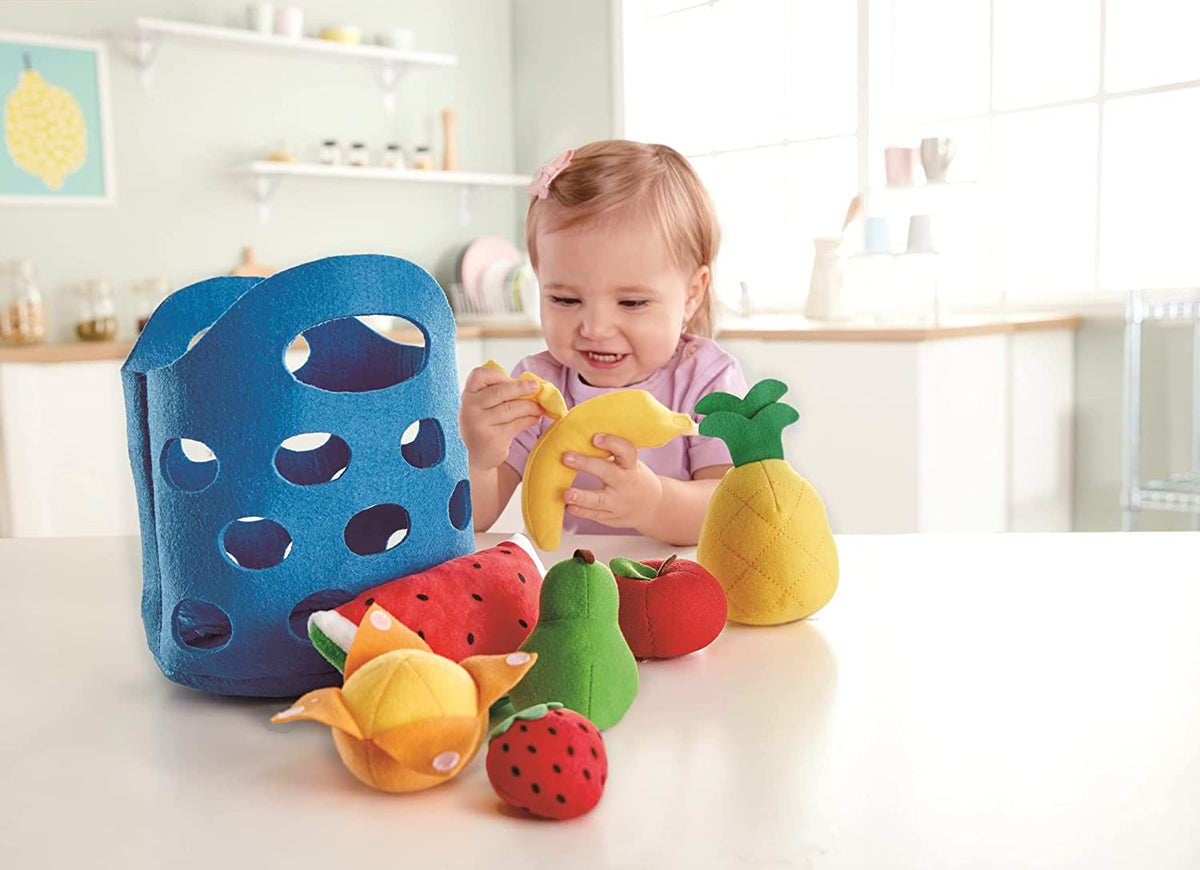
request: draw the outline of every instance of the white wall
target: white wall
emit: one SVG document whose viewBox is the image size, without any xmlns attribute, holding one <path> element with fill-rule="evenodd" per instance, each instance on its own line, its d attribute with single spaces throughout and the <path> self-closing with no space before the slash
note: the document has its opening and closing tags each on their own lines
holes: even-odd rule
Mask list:
<svg viewBox="0 0 1200 870">
<path fill-rule="evenodd" d="M 460 149 L 463 169 L 500 172 L 531 171 L 515 158 L 512 8 L 511 0 L 352 0 L 303 0 L 307 32 L 329 23 L 354 22 L 368 33 L 403 25 L 416 31 L 416 48 L 457 54 L 458 68 L 413 70 L 399 85 L 396 115 L 385 115 L 380 87 L 367 66 L 285 53 L 260 53 L 210 44 L 167 42 L 159 50 L 153 90 L 142 90 L 128 40 L 109 40 L 118 201 L 109 208 L 0 207 L 0 258 L 29 257 L 39 268 L 53 334 L 60 339 L 70 339 L 75 305 L 66 285 L 83 278 L 104 277 L 114 281 L 128 311 L 128 282 L 147 276 L 165 276 L 175 287 L 229 271 L 245 243 L 256 246 L 261 261 L 281 267 L 336 253 L 371 252 L 395 254 L 416 261 L 446 282 L 458 248 L 477 235 L 496 234 L 517 240 L 514 212 L 525 193 L 515 189 L 487 189 L 475 198 L 471 226 L 458 225 L 458 189 L 440 185 L 299 180 L 285 182 L 276 193 L 270 224 L 258 223 L 250 181 L 231 175 L 230 168 L 264 153 L 282 138 L 310 158 L 321 139 L 362 140 L 377 150 L 390 140 L 409 146 L 429 142 L 440 155 L 440 111 L 448 106 L 459 111 Z M 93 38 L 129 28 L 138 15 L 240 26 L 247 6 L 243 0 L 109 0 L 90 2 L 6 0 L 0 4 L 0 29 Z M 18 72 L 0 70 L 0 93 L 7 93 Z M 134 331 L 130 314 L 120 324 L 126 337 Z"/>
</svg>

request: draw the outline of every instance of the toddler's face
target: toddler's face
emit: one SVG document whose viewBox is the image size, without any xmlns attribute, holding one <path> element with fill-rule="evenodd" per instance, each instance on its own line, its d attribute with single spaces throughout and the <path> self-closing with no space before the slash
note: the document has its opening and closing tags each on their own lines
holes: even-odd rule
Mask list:
<svg viewBox="0 0 1200 870">
<path fill-rule="evenodd" d="M 616 221 L 611 225 L 582 225 L 559 231 L 539 234 L 537 241 L 539 260 L 538 277 L 541 290 L 541 318 L 549 352 L 561 363 L 578 371 L 589 385 L 609 387 L 629 386 L 646 379 L 672 357 L 684 323 L 695 313 L 705 291 L 708 269 L 704 266 L 690 273 L 675 264 L 655 225 L 648 221 Z"/>
</svg>

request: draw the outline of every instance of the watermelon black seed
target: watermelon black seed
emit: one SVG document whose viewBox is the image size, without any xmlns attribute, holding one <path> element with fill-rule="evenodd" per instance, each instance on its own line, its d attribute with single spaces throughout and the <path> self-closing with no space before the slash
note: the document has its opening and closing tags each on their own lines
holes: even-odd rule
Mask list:
<svg viewBox="0 0 1200 870">
<path fill-rule="evenodd" d="M 526 579 L 522 573 L 518 573 L 518 578 L 521 583 L 526 583 Z"/>
<path fill-rule="evenodd" d="M 477 601 L 481 601 L 484 599 L 480 595 L 476 593 L 472 593 L 472 598 Z"/>
<path fill-rule="evenodd" d="M 528 729 L 527 725 L 523 724 L 520 725 L 520 729 L 523 733 L 528 731 Z"/>
<path fill-rule="evenodd" d="M 588 769 L 584 769 L 583 774 L 584 778 L 590 780 L 591 776 L 590 772 Z"/>
<path fill-rule="evenodd" d="M 425 601 L 429 600 L 429 596 L 422 593 L 420 593 L 415 596 L 420 600 Z"/>
<path fill-rule="evenodd" d="M 419 630 L 417 633 L 420 638 L 424 640 L 425 638 L 424 634 L 422 630 Z"/>
<path fill-rule="evenodd" d="M 503 742 L 502 746 L 502 750 L 505 752 L 509 752 L 510 748 L 509 744 Z"/>
<path fill-rule="evenodd" d="M 473 567 L 476 569 L 481 569 L 482 565 L 479 563 L 473 563 Z"/>
<path fill-rule="evenodd" d="M 473 645 L 474 641 L 474 637 L 473 633 L 468 633 L 467 637 L 467 641 L 469 645 Z"/>
<path fill-rule="evenodd" d="M 605 785 L 607 776 L 606 774 L 602 774 L 601 781 L 601 786 Z"/>
<path fill-rule="evenodd" d="M 523 628 L 528 628 L 528 623 L 523 619 L 519 619 L 518 621 L 520 626 Z"/>
<path fill-rule="evenodd" d="M 536 754 L 537 750 L 535 746 L 531 744 L 527 746 L 527 750 L 532 754 Z"/>
<path fill-rule="evenodd" d="M 531 787 L 534 794 L 540 794 L 540 788 L 537 783 L 533 783 Z"/>
<path fill-rule="evenodd" d="M 567 753 L 572 756 L 575 754 L 575 750 L 574 750 L 573 746 L 568 746 L 567 749 Z"/>
<path fill-rule="evenodd" d="M 556 801 L 561 804 L 565 804 L 566 800 L 563 794 L 556 794 Z"/>
<path fill-rule="evenodd" d="M 506 555 L 511 555 L 512 551 L 503 549 L 500 552 Z"/>
<path fill-rule="evenodd" d="M 560 765 L 554 763 L 553 768 L 553 769 L 555 773 L 561 773 L 562 769 Z"/>
<path fill-rule="evenodd" d="M 375 601 L 374 597 L 370 597 L 365 600 L 365 606 L 369 607 L 373 605 Z"/>
<path fill-rule="evenodd" d="M 556 735 L 557 733 L 556 729 L 552 727 L 548 728 L 548 733 L 552 735 Z"/>
<path fill-rule="evenodd" d="M 514 765 L 510 768 L 511 772 L 514 777 L 520 777 L 520 771 L 518 767 Z"/>
<path fill-rule="evenodd" d="M 582 723 L 578 723 L 578 728 L 585 733 L 589 732 L 588 731 L 587 726 Z"/>
<path fill-rule="evenodd" d="M 591 747 L 590 751 L 593 757 L 594 758 L 598 759 L 598 755 L 597 751 L 595 747 Z"/>
</svg>

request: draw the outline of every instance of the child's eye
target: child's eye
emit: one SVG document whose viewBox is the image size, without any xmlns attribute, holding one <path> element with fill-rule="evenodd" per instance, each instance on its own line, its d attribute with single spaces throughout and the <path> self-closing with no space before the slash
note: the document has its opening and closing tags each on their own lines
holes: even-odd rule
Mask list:
<svg viewBox="0 0 1200 870">
<path fill-rule="evenodd" d="M 571 306 L 579 303 L 578 298 L 555 296 L 551 296 L 550 299 L 553 304 L 567 306 Z"/>
<path fill-rule="evenodd" d="M 639 309 L 644 307 L 649 304 L 647 300 L 623 300 L 619 303 L 623 308 L 630 309 Z"/>
</svg>

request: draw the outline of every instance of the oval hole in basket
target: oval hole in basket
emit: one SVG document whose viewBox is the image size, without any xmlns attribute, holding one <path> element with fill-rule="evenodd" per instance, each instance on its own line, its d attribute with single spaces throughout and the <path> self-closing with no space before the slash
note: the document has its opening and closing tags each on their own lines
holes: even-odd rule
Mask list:
<svg viewBox="0 0 1200 870">
<path fill-rule="evenodd" d="M 309 358 L 310 354 L 310 347 L 305 337 L 301 334 L 295 338 L 292 344 L 285 353 L 285 366 L 288 371 L 293 374 L 303 366 Z"/>
<path fill-rule="evenodd" d="M 355 597 L 352 593 L 338 589 L 328 589 L 311 594 L 299 602 L 292 610 L 289 616 L 289 627 L 294 635 L 305 642 L 309 641 L 308 631 L 307 627 L 309 618 L 314 612 L 334 609 L 351 600 Z"/>
<path fill-rule="evenodd" d="M 330 433 L 300 433 L 287 439 L 277 448 L 274 458 L 275 468 L 284 479 L 294 484 L 304 486 L 329 482 L 337 479 L 347 470 L 350 459 L 350 448 L 344 440 Z"/>
<path fill-rule="evenodd" d="M 228 615 L 218 607 L 210 603 L 194 599 L 185 599 L 176 606 L 172 619 L 173 633 L 178 643 L 194 649 L 213 650 L 224 646 L 231 639 L 232 627 Z"/>
<path fill-rule="evenodd" d="M 449 517 L 453 526 L 460 531 L 466 529 L 471 518 L 470 488 L 468 479 L 459 480 L 452 493 L 449 502 Z"/>
<path fill-rule="evenodd" d="M 403 507 L 393 504 L 378 504 L 363 510 L 353 516 L 347 524 L 344 533 L 345 542 L 351 551 L 364 556 L 378 554 L 391 549 L 401 543 L 407 536 L 410 526 L 409 514 Z"/>
<path fill-rule="evenodd" d="M 357 315 L 334 319 L 306 329 L 296 338 L 307 342 L 309 353 L 294 370 L 285 354 L 285 363 L 296 379 L 302 383 L 327 391 L 357 393 L 386 389 L 414 377 L 423 369 L 427 358 L 426 337 L 416 324 L 402 318 L 385 315 Z"/>
<path fill-rule="evenodd" d="M 286 559 L 292 549 L 292 538 L 284 527 L 277 522 L 259 517 L 242 517 L 230 523 L 221 531 L 219 543 L 223 552 L 234 564 L 244 568 L 258 570 L 274 567 Z"/>
<path fill-rule="evenodd" d="M 181 438 L 173 438 L 165 443 L 161 457 L 161 469 L 164 477 L 171 486 L 186 492 L 198 492 L 204 490 L 214 482 L 218 473 L 219 463 L 211 449 L 202 442 L 193 439 Z"/>
<path fill-rule="evenodd" d="M 425 418 L 412 423 L 401 436 L 401 448 L 404 459 L 412 466 L 418 468 L 430 468 L 443 460 L 445 453 L 445 444 L 443 430 L 437 419 Z"/>
</svg>

